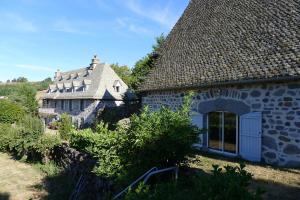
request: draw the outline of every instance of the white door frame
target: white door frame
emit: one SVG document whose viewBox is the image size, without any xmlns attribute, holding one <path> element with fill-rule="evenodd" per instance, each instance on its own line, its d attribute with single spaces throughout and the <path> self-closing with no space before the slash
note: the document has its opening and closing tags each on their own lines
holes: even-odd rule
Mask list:
<svg viewBox="0 0 300 200">
<path fill-rule="evenodd" d="M 216 111 L 214 112 L 222 113 L 222 149 L 220 150 L 211 149 L 209 146 L 209 117 L 207 117 L 207 146 L 209 150 L 210 151 L 212 152 L 235 157 L 238 156 L 239 152 L 239 117 L 240 116 L 236 115 L 236 152 L 234 153 L 232 153 L 224 151 L 224 113 L 228 111 Z"/>
</svg>

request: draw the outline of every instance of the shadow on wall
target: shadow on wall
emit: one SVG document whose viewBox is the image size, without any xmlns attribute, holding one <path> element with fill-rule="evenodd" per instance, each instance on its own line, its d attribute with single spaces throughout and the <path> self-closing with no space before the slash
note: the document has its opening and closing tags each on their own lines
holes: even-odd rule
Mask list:
<svg viewBox="0 0 300 200">
<path fill-rule="evenodd" d="M 10 194 L 8 193 L 0 193 L 0 200 L 9 200 L 10 198 Z"/>
</svg>

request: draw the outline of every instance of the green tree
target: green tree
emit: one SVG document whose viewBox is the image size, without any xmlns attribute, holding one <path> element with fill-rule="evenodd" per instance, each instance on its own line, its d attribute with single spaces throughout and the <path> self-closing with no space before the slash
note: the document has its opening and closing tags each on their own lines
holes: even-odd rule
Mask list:
<svg viewBox="0 0 300 200">
<path fill-rule="evenodd" d="M 49 85 L 53 83 L 52 79 L 49 77 L 40 82 L 37 82 L 33 84 L 38 91 L 46 90 L 49 86 Z"/>
<path fill-rule="evenodd" d="M 9 95 L 9 99 L 23 106 L 28 113 L 35 114 L 37 113 L 38 104 L 36 100 L 36 89 L 31 85 L 27 83 L 25 84 L 20 84 L 16 85 L 14 91 Z"/>
<path fill-rule="evenodd" d="M 131 83 L 131 73 L 132 75 L 131 69 L 127 66 L 126 65 L 120 66 L 117 62 L 116 64 L 112 64 L 111 67 L 124 82 L 128 85 L 132 84 Z"/>
<path fill-rule="evenodd" d="M 16 122 L 22 118 L 25 114 L 25 113 L 22 107 L 17 104 L 14 103 L 8 100 L 0 100 L 0 123 L 9 123 L 11 124 Z"/>
<path fill-rule="evenodd" d="M 141 83 L 143 82 L 150 71 L 154 66 L 154 64 L 158 57 L 158 55 L 157 53 L 165 41 L 165 37 L 162 33 L 162 35 L 156 38 L 156 42 L 152 47 L 152 52 L 148 54 L 137 62 L 132 70 L 131 85 L 130 85 L 132 89 L 136 90 Z"/>
<path fill-rule="evenodd" d="M 19 83 L 15 84 L 8 84 L 0 85 L 0 96 L 7 96 L 11 101 L 16 103 L 24 107 L 27 112 L 31 114 L 36 114 L 38 105 L 36 99 L 35 100 L 36 94 L 36 90 L 34 86 L 30 83 Z"/>
<path fill-rule="evenodd" d="M 24 77 L 21 77 L 17 78 L 16 82 L 28 82 L 28 79 Z"/>
</svg>

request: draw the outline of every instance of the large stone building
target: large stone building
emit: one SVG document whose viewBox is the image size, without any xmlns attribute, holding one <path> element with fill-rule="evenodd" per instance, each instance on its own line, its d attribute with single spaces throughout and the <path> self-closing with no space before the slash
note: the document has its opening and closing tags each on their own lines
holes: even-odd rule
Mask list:
<svg viewBox="0 0 300 200">
<path fill-rule="evenodd" d="M 191 0 L 187 8 L 167 38 L 165 43 L 158 52 L 158 61 L 143 85 L 139 88 L 143 94 L 142 103 L 148 105 L 153 109 L 157 109 L 164 105 L 176 109 L 181 105 L 184 95 L 191 90 L 196 92 L 193 102 L 191 115 L 194 124 L 205 129 L 206 133 L 200 136 L 198 147 L 209 151 L 231 156 L 239 156 L 247 160 L 256 161 L 263 161 L 270 164 L 286 166 L 300 166 L 300 23 L 300 0 L 287 0 L 283 1 L 271 0 Z"/>
<path fill-rule="evenodd" d="M 56 71 L 54 82 L 49 88 L 46 94 L 42 97 L 43 101 L 43 106 L 39 110 L 40 115 L 45 119 L 45 123 L 48 124 L 55 120 L 59 119 L 59 118 L 62 113 L 66 113 L 70 115 L 74 123 L 79 127 L 90 125 L 94 120 L 99 109 L 106 107 L 112 107 L 119 106 L 124 103 L 124 97 L 127 96 L 129 101 L 134 95 L 128 91 L 128 87 L 109 65 L 100 62 L 96 55 L 94 57 L 89 67 L 87 67 L 76 70 L 65 72 Z"/>
</svg>

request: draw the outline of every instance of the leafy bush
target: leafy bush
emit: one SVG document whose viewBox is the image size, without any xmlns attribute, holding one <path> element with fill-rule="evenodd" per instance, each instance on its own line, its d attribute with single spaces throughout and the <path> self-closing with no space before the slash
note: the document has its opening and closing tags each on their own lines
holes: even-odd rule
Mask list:
<svg viewBox="0 0 300 200">
<path fill-rule="evenodd" d="M 36 100 L 36 95 L 37 91 L 36 90 L 33 86 L 27 83 L 24 84 L 19 84 L 9 85 L 5 87 L 11 88 L 9 90 L 9 94 L 7 94 L 8 98 L 13 102 L 15 102 L 19 104 L 20 105 L 22 105 L 26 112 L 30 114 L 37 114 L 38 104 Z"/>
<path fill-rule="evenodd" d="M 51 161 L 45 164 L 38 163 L 34 165 L 37 168 L 47 175 L 49 177 L 53 177 L 59 175 L 60 172 L 61 174 L 62 168 L 58 166 L 57 165 L 55 162 Z"/>
<path fill-rule="evenodd" d="M 71 137 L 70 142 L 71 146 L 89 153 L 98 159 L 99 166 L 94 171 L 100 176 L 104 178 L 110 178 L 117 177 L 123 170 L 123 166 L 121 161 L 122 157 L 121 156 L 126 138 L 127 138 L 125 134 L 121 133 L 121 131 L 112 131 L 108 130 L 108 126 L 102 122 L 97 126 L 95 133 L 90 129 L 83 130 L 77 131 L 73 131 Z"/>
<path fill-rule="evenodd" d="M 44 135 L 44 130 L 43 125 L 40 119 L 29 115 L 27 115 L 15 125 L 5 124 L 0 124 L 0 151 L 6 151 L 14 153 L 19 156 L 29 156 L 33 157 L 38 155 L 42 158 L 47 158 L 51 149 L 55 146 L 61 143 L 59 136 L 49 135 Z"/>
<path fill-rule="evenodd" d="M 20 106 L 19 105 L 12 102 L 8 100 L 0 100 L 0 123 L 9 123 L 11 124 L 16 122 L 22 118 L 25 114 L 24 109 Z"/>
<path fill-rule="evenodd" d="M 191 152 L 191 145 L 196 142 L 199 131 L 196 127 L 192 126 L 189 115 L 190 101 L 191 97 L 188 95 L 182 108 L 177 111 L 171 111 L 170 109 L 164 108 L 156 112 L 152 112 L 146 107 L 140 115 L 134 115 L 131 119 L 131 124 L 129 128 L 119 127 L 114 131 L 110 131 L 105 123 L 99 123 L 94 134 L 92 130 L 74 131 L 71 135 L 71 145 L 76 148 L 85 150 L 96 157 L 99 161 L 99 164 L 95 171 L 100 176 L 108 178 L 118 178 L 122 175 L 129 175 L 128 178 L 134 177 L 154 166 L 161 167 L 167 167 L 176 165 L 183 161 L 188 153 Z"/>
<path fill-rule="evenodd" d="M 38 117 L 34 117 L 30 115 L 27 115 L 23 117 L 17 124 L 24 129 L 24 132 L 28 132 L 33 134 L 42 135 L 44 132 L 44 126 L 42 121 Z"/>
<path fill-rule="evenodd" d="M 245 170 L 244 165 L 238 166 L 240 167 L 225 166 L 225 172 L 218 166 L 213 166 L 212 175 L 203 174 L 199 174 L 194 176 L 181 178 L 176 182 L 167 183 L 159 184 L 152 186 L 141 184 L 137 189 L 129 191 L 125 198 L 127 200 L 183 200 L 187 199 L 192 200 L 204 200 L 208 199 L 215 200 L 257 200 L 262 199 L 262 190 L 258 188 L 255 192 L 251 192 L 248 187 L 253 176 Z"/>
<path fill-rule="evenodd" d="M 26 155 L 30 152 L 32 152 L 35 144 L 39 138 L 40 137 L 41 137 L 44 132 L 44 130 L 42 122 L 39 118 L 35 117 L 32 117 L 31 115 L 27 115 L 21 119 L 17 124 L 14 129 L 18 130 L 12 139 L 9 145 L 9 149 L 13 152 L 20 156 L 22 156 Z"/>
<path fill-rule="evenodd" d="M 62 139 L 67 140 L 69 139 L 69 136 L 72 130 L 73 124 L 72 125 L 72 120 L 70 116 L 67 114 L 65 113 L 61 115 L 61 118 L 59 124 L 59 132 Z"/>
<path fill-rule="evenodd" d="M 104 108 L 98 115 L 97 120 L 99 122 L 103 121 L 109 125 L 109 129 L 113 130 L 117 128 L 117 123 L 121 120 L 127 118 L 129 118 L 134 114 L 139 112 L 141 108 L 140 103 L 138 103 L 134 102 L 134 103 L 124 105 L 117 107 L 112 107 L 114 108 L 108 107 Z"/>
<path fill-rule="evenodd" d="M 49 162 L 48 158 L 51 151 L 54 147 L 60 145 L 62 142 L 59 136 L 55 135 L 54 135 L 45 134 L 38 138 L 38 139 L 34 145 L 33 147 L 35 151 L 35 152 L 39 153 L 42 156 L 44 164 Z"/>
<path fill-rule="evenodd" d="M 128 157 L 132 159 L 132 164 L 143 168 L 144 171 L 154 166 L 161 167 L 167 167 L 176 165 L 183 161 L 186 155 L 191 152 L 191 145 L 196 142 L 199 131 L 191 125 L 191 122 L 187 112 L 182 109 L 175 112 L 167 108 L 163 108 L 156 112 L 152 112 L 148 109 L 146 107 L 139 117 L 136 115 L 131 118 L 131 125 L 127 134 L 132 144 L 131 151 L 128 152 Z"/>
<path fill-rule="evenodd" d="M 43 130 L 43 125 L 40 119 L 36 117 L 33 117 L 29 115 L 27 115 L 21 120 L 19 121 L 15 127 L 11 127 L 15 129 L 15 133 L 9 144 L 9 149 L 10 151 L 15 153 L 20 156 L 28 155 L 29 153 L 34 151 L 34 146 L 39 138 L 42 136 L 44 129 Z"/>
<path fill-rule="evenodd" d="M 19 131 L 17 128 L 13 128 L 11 124 L 0 124 L 0 151 L 1 151 L 5 152 L 9 150 L 9 147 L 12 142 L 13 144 L 13 142 L 17 135 Z"/>
</svg>

